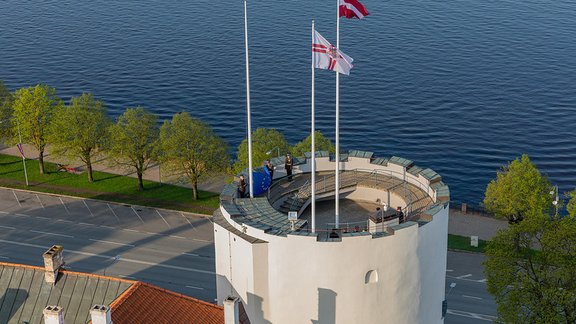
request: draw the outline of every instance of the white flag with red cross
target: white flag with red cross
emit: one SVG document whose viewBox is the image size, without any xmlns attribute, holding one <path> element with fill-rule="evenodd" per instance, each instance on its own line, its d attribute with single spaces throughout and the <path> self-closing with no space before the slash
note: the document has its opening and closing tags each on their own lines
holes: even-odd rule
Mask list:
<svg viewBox="0 0 576 324">
<path fill-rule="evenodd" d="M 349 75 L 352 66 L 353 59 L 339 50 L 331 44 L 315 30 L 312 45 L 312 51 L 314 55 L 314 66 L 317 68 L 336 71 L 342 74 Z"/>
</svg>

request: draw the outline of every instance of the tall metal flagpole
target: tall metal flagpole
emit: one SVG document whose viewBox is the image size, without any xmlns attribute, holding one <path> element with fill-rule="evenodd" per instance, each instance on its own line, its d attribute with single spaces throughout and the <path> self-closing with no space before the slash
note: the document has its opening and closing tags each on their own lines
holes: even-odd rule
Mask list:
<svg viewBox="0 0 576 324">
<path fill-rule="evenodd" d="M 316 206 L 315 196 L 316 186 L 316 180 L 315 173 L 316 169 L 315 162 L 315 58 L 314 51 L 311 50 L 312 56 L 312 64 L 311 69 L 312 74 L 311 95 L 311 158 L 311 195 L 312 193 L 311 202 L 311 209 L 312 229 L 312 233 L 315 233 L 316 225 L 316 216 L 315 212 Z M 314 20 L 312 20 L 312 47 L 314 43 L 315 29 Z"/>
<path fill-rule="evenodd" d="M 249 66 L 248 43 L 248 33 L 247 10 L 247 2 L 248 1 L 244 0 L 244 14 L 245 22 L 244 20 L 245 38 L 245 42 L 246 76 L 246 91 L 247 113 L 247 118 L 248 140 L 248 152 L 249 174 L 249 188 L 250 198 L 253 198 L 253 180 L 252 147 L 251 124 L 251 120 L 250 97 L 250 89 Z"/>
<path fill-rule="evenodd" d="M 340 176 L 339 172 L 340 166 L 340 153 L 339 130 L 339 94 L 339 73 L 340 72 L 336 71 L 336 120 L 335 149 L 336 149 L 335 158 L 336 165 L 335 170 L 335 228 L 339 228 L 339 206 Z M 337 18 L 337 40 L 336 47 L 338 51 L 340 48 L 340 33 L 339 20 L 340 22 L 339 12 L 340 0 L 336 0 L 337 4 L 336 16 Z M 336 58 L 338 65 L 339 57 Z"/>
<path fill-rule="evenodd" d="M 16 118 L 18 131 L 20 146 L 19 149 L 20 150 L 22 151 L 20 152 L 22 156 L 24 171 L 26 186 L 29 186 L 28 176 L 27 175 L 26 160 L 25 156 L 23 152 L 22 142 L 22 138 L 20 130 L 19 122 Z"/>
</svg>

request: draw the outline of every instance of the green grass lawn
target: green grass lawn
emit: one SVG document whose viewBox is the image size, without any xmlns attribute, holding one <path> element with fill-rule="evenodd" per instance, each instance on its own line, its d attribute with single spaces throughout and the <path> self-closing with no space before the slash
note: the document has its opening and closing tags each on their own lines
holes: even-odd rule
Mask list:
<svg viewBox="0 0 576 324">
<path fill-rule="evenodd" d="M 457 250 L 473 252 L 477 252 L 484 253 L 486 249 L 487 241 L 479 240 L 477 248 L 470 245 L 470 237 L 448 234 L 448 248 L 453 250 Z"/>
<path fill-rule="evenodd" d="M 21 158 L 7 155 L 0 154 L 0 186 L 74 196 L 133 204 L 174 209 L 205 214 L 211 214 L 219 205 L 219 193 L 199 191 L 199 198 L 196 202 L 192 198 L 192 189 L 145 180 L 144 185 L 145 190 L 140 193 L 137 189 L 138 182 L 136 178 L 101 172 L 93 172 L 94 182 L 89 184 L 86 173 L 76 174 L 65 172 L 59 172 L 56 164 L 45 163 L 46 174 L 42 175 L 39 172 L 38 160 L 26 160 L 28 175 L 30 186 L 26 186 Z"/>
</svg>

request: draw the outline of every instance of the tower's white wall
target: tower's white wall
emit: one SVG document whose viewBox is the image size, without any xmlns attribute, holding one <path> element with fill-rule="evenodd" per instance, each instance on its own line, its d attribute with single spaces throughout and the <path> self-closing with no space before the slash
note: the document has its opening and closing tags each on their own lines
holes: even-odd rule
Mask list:
<svg viewBox="0 0 576 324">
<path fill-rule="evenodd" d="M 410 222 L 393 227 L 391 235 L 374 238 L 370 235 L 350 237 L 344 236 L 340 242 L 318 242 L 315 236 L 289 235 L 285 237 L 267 234 L 261 230 L 236 223 L 222 207 L 224 218 L 237 229 L 266 243 L 251 244 L 215 224 L 216 263 L 219 302 L 232 292 L 242 299 L 252 323 L 443 323 L 441 316 L 441 307 L 444 295 L 447 246 L 448 210 L 447 205 L 433 216 L 433 220 L 423 226 Z M 435 192 L 429 188 L 429 181 L 420 175 L 415 176 L 405 172 L 402 166 L 390 163 L 386 166 L 370 164 L 369 159 L 349 158 L 348 162 L 342 162 L 342 169 L 375 169 L 409 181 L 422 189 L 435 199 Z M 380 198 L 380 194 L 388 194 L 368 188 L 357 188 L 359 197 Z M 317 171 L 332 170 L 335 164 L 326 158 L 318 158 Z M 378 281 L 374 283 L 365 283 L 366 274 L 373 269 L 378 273 Z M 296 165 L 295 172 L 310 172 L 310 164 Z M 392 209 L 397 205 L 405 206 L 400 197 L 393 197 L 390 203 Z M 282 176 L 283 169 L 280 165 L 277 175 Z M 354 192 L 348 197 L 354 199 Z"/>
<path fill-rule="evenodd" d="M 444 209 L 437 214 L 432 222 L 422 227 L 414 223 L 403 224 L 404 228 L 396 230 L 393 235 L 377 238 L 369 236 L 344 237 L 341 242 L 317 242 L 316 238 L 296 235 L 284 237 L 269 235 L 269 243 L 247 244 L 232 240 L 232 275 L 226 253 L 228 248 L 221 248 L 216 240 L 217 273 L 232 279 L 234 290 L 246 305 L 251 320 L 255 323 L 310 323 L 325 322 L 344 323 L 441 323 L 441 303 L 444 298 L 444 285 L 446 265 L 446 245 L 447 229 L 448 209 Z M 365 276 L 369 270 L 376 270 L 379 278 L 377 283 L 365 283 Z M 224 288 L 219 285 L 227 281 L 219 281 L 218 296 L 220 301 L 230 293 L 230 287 Z"/>
</svg>

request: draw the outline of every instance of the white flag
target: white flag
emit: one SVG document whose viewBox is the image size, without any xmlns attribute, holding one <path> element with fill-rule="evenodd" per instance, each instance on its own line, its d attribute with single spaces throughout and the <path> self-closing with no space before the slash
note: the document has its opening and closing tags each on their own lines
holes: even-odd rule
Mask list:
<svg viewBox="0 0 576 324">
<path fill-rule="evenodd" d="M 315 30 L 312 42 L 312 49 L 316 68 L 331 70 L 347 75 L 349 75 L 352 66 L 353 59 L 339 50 L 331 44 Z"/>
</svg>

